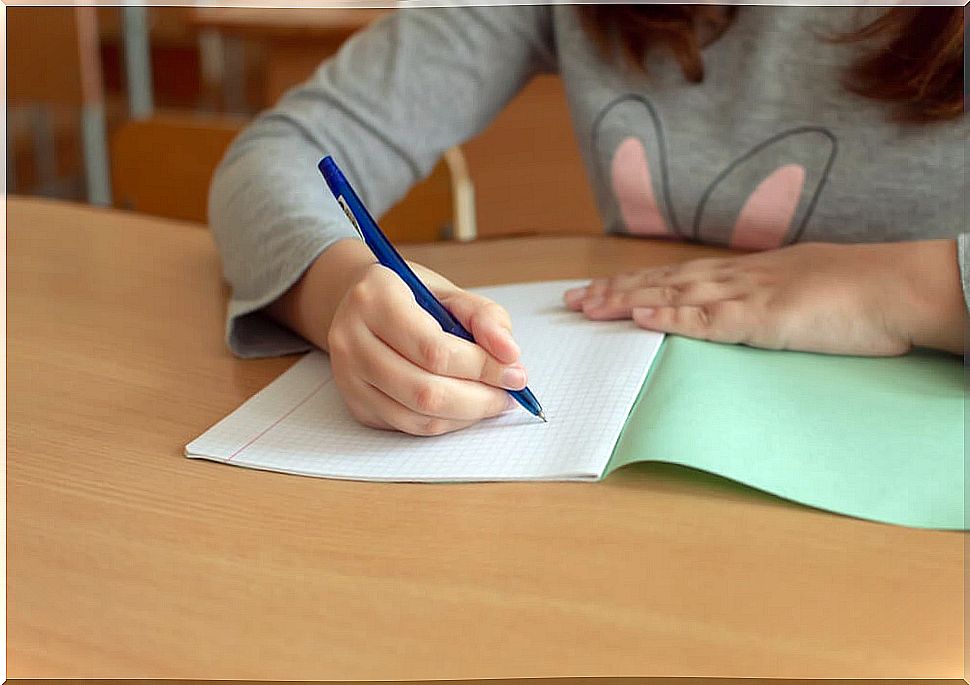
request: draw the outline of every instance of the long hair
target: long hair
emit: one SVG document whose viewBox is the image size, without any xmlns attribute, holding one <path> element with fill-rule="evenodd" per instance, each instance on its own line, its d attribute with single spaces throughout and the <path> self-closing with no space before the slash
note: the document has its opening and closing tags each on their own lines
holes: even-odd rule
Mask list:
<svg viewBox="0 0 970 685">
<path fill-rule="evenodd" d="M 863 96 L 889 103 L 896 118 L 911 121 L 930 121 L 954 118 L 964 113 L 964 12 L 962 7 L 899 7 L 886 10 L 869 23 L 826 38 L 834 42 L 859 44 L 859 55 L 844 71 L 843 83 L 847 89 Z M 707 5 L 665 4 L 621 5 L 591 4 L 578 7 L 586 31 L 607 55 L 618 44 L 624 57 L 641 69 L 646 50 L 662 47 L 672 53 L 688 82 L 701 82 L 704 77 L 702 48 L 715 40 L 730 27 L 739 8 Z"/>
</svg>

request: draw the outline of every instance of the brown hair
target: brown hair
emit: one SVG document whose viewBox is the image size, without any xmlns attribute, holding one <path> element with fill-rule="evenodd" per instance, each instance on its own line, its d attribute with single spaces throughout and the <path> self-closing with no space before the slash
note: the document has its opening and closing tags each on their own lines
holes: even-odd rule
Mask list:
<svg viewBox="0 0 970 685">
<path fill-rule="evenodd" d="M 869 24 L 828 38 L 834 42 L 863 44 L 861 54 L 846 70 L 843 81 L 848 89 L 863 96 L 894 103 L 897 118 L 913 121 L 943 120 L 956 117 L 964 112 L 964 13 L 962 7 L 900 7 L 887 10 Z M 719 37 L 733 21 L 738 8 L 706 5 L 666 4 L 620 5 L 593 4 L 580 6 L 579 10 L 584 26 L 603 51 L 609 53 L 615 36 L 625 57 L 642 69 L 644 54 L 649 46 L 661 45 L 672 52 L 688 81 L 699 82 L 705 77 L 701 49 Z"/>
</svg>

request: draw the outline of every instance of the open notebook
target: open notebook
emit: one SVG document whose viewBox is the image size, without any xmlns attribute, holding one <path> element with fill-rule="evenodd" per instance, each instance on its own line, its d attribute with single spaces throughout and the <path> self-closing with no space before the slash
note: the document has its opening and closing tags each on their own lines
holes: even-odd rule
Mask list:
<svg viewBox="0 0 970 685">
<path fill-rule="evenodd" d="M 458 481 L 546 479 L 596 479 L 602 475 L 663 336 L 638 330 L 627 321 L 592 326 L 560 305 L 565 283 L 542 283 L 478 291 L 504 304 L 511 316 L 529 375 L 529 385 L 542 404 L 549 423 L 545 423 L 520 408 L 458 432 L 429 439 L 365 428 L 352 419 L 334 386 L 327 356 L 320 353 L 310 353 L 273 383 L 187 447 L 187 454 L 250 467 L 335 478 L 400 481 Z"/>
<path fill-rule="evenodd" d="M 309 353 L 270 385 L 185 448 L 187 455 L 253 468 L 329 478 L 404 481 L 596 480 L 631 462 L 657 460 L 702 469 L 805 504 L 868 519 L 933 528 L 964 528 L 963 391 L 962 363 L 946 356 L 922 352 L 888 360 L 766 351 L 663 336 L 637 329 L 630 321 L 592 323 L 562 308 L 561 299 L 567 281 L 480 289 L 510 310 L 531 386 L 550 420 L 544 424 L 519 408 L 460 432 L 433 438 L 421 438 L 363 428 L 351 418 L 334 386 L 326 355 Z"/>
</svg>

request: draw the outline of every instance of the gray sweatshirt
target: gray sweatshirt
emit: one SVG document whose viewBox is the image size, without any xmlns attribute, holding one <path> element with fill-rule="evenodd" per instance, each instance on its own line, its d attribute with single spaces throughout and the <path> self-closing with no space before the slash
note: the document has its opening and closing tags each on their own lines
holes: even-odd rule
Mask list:
<svg viewBox="0 0 970 685">
<path fill-rule="evenodd" d="M 305 351 L 308 342 L 271 321 L 260 310 L 284 293 L 327 246 L 355 233 L 324 185 L 315 165 L 323 155 L 333 154 L 374 215 L 382 214 L 430 171 L 444 150 L 478 134 L 530 78 L 541 72 L 559 73 L 564 84 L 580 149 L 595 191 L 605 231 L 646 236 L 665 236 L 725 246 L 768 249 L 800 241 L 860 242 L 956 237 L 965 296 L 970 290 L 966 162 L 970 119 L 915 126 L 891 122 L 886 105 L 848 93 L 839 81 L 856 48 L 818 38 L 859 21 L 859 9 L 743 6 L 728 31 L 704 50 L 705 80 L 699 84 L 687 83 L 675 61 L 662 50 L 648 54 L 645 74 L 601 53 L 584 33 L 574 7 L 560 5 L 402 9 L 354 37 L 310 78 L 253 122 L 232 146 L 215 175 L 210 194 L 210 221 L 232 291 L 226 328 L 230 349 L 245 357 Z"/>
</svg>

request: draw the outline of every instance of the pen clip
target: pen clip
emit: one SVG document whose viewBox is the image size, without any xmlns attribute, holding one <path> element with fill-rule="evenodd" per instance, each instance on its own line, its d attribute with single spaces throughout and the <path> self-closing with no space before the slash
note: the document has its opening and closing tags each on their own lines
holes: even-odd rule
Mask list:
<svg viewBox="0 0 970 685">
<path fill-rule="evenodd" d="M 356 218 L 342 195 L 339 195 L 335 198 L 362 241 L 366 242 L 365 238 Z"/>
</svg>

